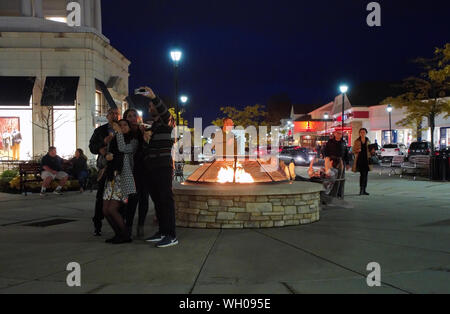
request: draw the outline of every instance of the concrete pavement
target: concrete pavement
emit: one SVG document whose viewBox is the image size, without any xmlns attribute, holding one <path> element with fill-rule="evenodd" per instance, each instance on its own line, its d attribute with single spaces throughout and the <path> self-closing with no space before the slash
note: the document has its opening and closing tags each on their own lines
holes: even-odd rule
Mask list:
<svg viewBox="0 0 450 314">
<path fill-rule="evenodd" d="M 179 246 L 167 249 L 157 249 L 139 239 L 128 245 L 112 246 L 104 243 L 104 239 L 112 235 L 109 226 L 105 226 L 103 238 L 92 237 L 92 220 L 95 193 L 68 193 L 63 196 L 51 195 L 42 200 L 38 195 L 0 195 L 0 293 L 188 293 L 201 294 L 216 293 L 273 294 L 306 293 L 450 293 L 450 184 L 382 176 L 375 172 L 370 174 L 368 190 L 372 196 L 364 197 L 357 196 L 359 175 L 349 174 L 346 189 L 346 201 L 323 209 L 320 222 L 311 225 L 263 230 L 206 230 L 178 229 Z M 81 263 L 81 288 L 69 288 L 66 284 L 66 265 L 71 262 Z M 366 285 L 367 265 L 372 261 L 381 265 L 382 287 L 370 288 Z M 47 227 L 32 227 L 25 224 L 53 219 L 67 219 L 75 221 Z M 149 216 L 145 235 L 150 235 L 157 230 Z M 304 173 L 305 169 L 297 168 L 298 174 Z"/>
</svg>

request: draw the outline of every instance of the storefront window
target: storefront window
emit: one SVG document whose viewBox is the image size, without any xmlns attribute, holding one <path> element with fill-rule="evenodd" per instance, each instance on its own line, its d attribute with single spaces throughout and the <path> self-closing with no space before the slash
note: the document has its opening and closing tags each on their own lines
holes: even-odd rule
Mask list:
<svg viewBox="0 0 450 314">
<path fill-rule="evenodd" d="M 76 137 L 76 110 L 72 107 L 61 109 L 59 106 L 58 109 L 54 109 L 53 115 L 54 125 L 54 145 L 57 149 L 58 155 L 64 158 L 68 158 L 73 156 L 77 148 Z"/>
<path fill-rule="evenodd" d="M 18 108 L 10 107 L 0 107 L 0 160 L 28 160 L 32 158 L 33 152 L 33 142 L 32 105 L 32 100 L 30 97 L 30 105 L 28 106 Z"/>
</svg>

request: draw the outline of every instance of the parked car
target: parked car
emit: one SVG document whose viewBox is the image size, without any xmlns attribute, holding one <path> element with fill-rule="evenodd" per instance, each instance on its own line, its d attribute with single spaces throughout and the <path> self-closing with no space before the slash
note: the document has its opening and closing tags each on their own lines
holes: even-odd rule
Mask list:
<svg viewBox="0 0 450 314">
<path fill-rule="evenodd" d="M 416 155 L 430 155 L 431 153 L 431 143 L 426 141 L 421 141 L 423 142 L 415 142 L 411 143 L 411 144 L 408 151 L 408 157 Z"/>
<path fill-rule="evenodd" d="M 382 147 L 381 152 L 381 159 L 384 160 L 390 160 L 395 156 L 402 155 L 406 155 L 407 153 L 407 149 L 405 145 L 403 144 L 386 144 Z"/>
<path fill-rule="evenodd" d="M 287 164 L 293 163 L 297 166 L 307 166 L 312 161 L 310 160 L 314 160 L 316 153 L 313 151 L 306 148 L 300 147 L 287 147 L 289 148 L 284 148 L 279 155 L 279 157 L 280 161 L 284 161 Z"/>
</svg>

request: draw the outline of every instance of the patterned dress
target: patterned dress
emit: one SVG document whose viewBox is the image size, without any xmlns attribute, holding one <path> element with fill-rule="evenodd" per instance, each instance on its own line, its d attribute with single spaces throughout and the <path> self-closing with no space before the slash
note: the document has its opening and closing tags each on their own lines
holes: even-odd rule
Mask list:
<svg viewBox="0 0 450 314">
<path fill-rule="evenodd" d="M 122 172 L 119 174 L 115 174 L 114 180 L 105 182 L 105 190 L 103 200 L 113 200 L 118 201 L 127 202 L 129 195 L 136 193 L 136 188 L 133 173 L 132 171 L 133 167 L 134 154 L 138 147 L 138 140 L 132 139 L 129 144 L 125 143 L 124 137 L 122 133 L 117 133 L 116 136 L 117 138 L 118 148 L 120 152 L 124 153 L 124 161 Z"/>
</svg>

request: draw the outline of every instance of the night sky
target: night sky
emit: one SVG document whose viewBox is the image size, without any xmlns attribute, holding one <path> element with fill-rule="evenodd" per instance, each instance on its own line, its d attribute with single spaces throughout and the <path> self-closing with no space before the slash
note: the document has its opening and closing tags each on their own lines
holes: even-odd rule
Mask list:
<svg viewBox="0 0 450 314">
<path fill-rule="evenodd" d="M 174 94 L 173 68 L 169 55 L 170 48 L 179 47 L 184 54 L 180 69 L 180 91 L 190 97 L 187 118 L 203 117 L 207 124 L 218 115 L 220 106 L 243 106 L 266 103 L 271 95 L 287 92 L 293 103 L 322 105 L 334 99 L 340 82 L 345 81 L 352 87 L 362 82 L 379 80 L 394 81 L 416 73 L 416 67 L 409 62 L 417 56 L 431 56 L 435 47 L 441 46 L 450 41 L 450 0 L 390 0 L 378 1 L 382 7 L 382 27 L 369 28 L 366 23 L 368 0 L 318 0 L 314 1 L 286 0 L 269 1 L 263 0 L 108 0 L 103 2 L 103 32 L 110 39 L 112 44 L 132 62 L 130 69 L 130 92 L 141 85 L 150 85 L 159 95 L 170 96 Z"/>
</svg>

